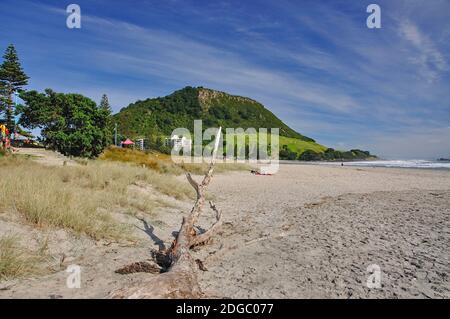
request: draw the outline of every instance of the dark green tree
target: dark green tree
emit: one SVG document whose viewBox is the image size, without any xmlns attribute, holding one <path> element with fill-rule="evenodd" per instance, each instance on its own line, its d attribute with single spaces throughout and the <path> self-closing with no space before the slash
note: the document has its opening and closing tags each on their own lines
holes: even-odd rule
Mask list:
<svg viewBox="0 0 450 319">
<path fill-rule="evenodd" d="M 112 109 L 109 103 L 109 102 L 108 98 L 106 94 L 104 94 L 101 99 L 99 106 L 100 111 L 104 116 L 106 120 L 105 132 L 104 136 L 105 138 L 105 142 L 107 145 L 115 143 L 114 142 L 113 138 L 114 132 L 114 126 L 112 116 Z"/>
<path fill-rule="evenodd" d="M 300 155 L 299 160 L 304 161 L 320 161 L 323 159 L 323 155 L 320 153 L 316 152 L 312 150 L 306 150 Z"/>
<path fill-rule="evenodd" d="M 103 95 L 100 102 L 99 108 L 110 114 L 112 113 L 112 110 L 109 103 L 109 100 L 106 94 L 103 94 Z"/>
<path fill-rule="evenodd" d="M 67 94 L 57 93 L 48 88 L 43 94 L 36 91 L 22 92 L 21 97 L 25 104 L 22 108 L 22 113 L 19 122 L 22 126 L 31 129 L 36 128 L 40 128 L 43 139 L 43 143 L 49 148 L 54 149 L 66 155 L 92 158 L 98 156 L 108 144 L 106 137 L 107 131 L 108 115 L 98 107 L 95 102 L 88 98 L 78 94 Z"/>
<path fill-rule="evenodd" d="M 5 113 L 5 122 L 11 134 L 14 130 L 15 126 L 15 118 L 16 112 L 13 97 L 16 92 L 21 92 L 23 87 L 27 85 L 29 77 L 25 73 L 22 68 L 15 48 L 11 43 L 7 48 L 3 57 L 4 61 L 0 66 L 0 97 L 1 111 Z"/>
<path fill-rule="evenodd" d="M 3 82 L 0 81 L 0 113 L 3 113 L 6 109 L 6 104 L 8 100 L 7 97 L 6 88 Z"/>
<path fill-rule="evenodd" d="M 296 160 L 298 156 L 298 154 L 297 153 L 290 150 L 287 145 L 283 145 L 281 150 L 279 152 L 279 159 L 284 160 Z"/>
</svg>

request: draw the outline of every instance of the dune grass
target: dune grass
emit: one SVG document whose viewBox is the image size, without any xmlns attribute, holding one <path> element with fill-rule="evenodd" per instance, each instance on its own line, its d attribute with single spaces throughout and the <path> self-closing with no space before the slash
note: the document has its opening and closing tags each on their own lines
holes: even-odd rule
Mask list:
<svg viewBox="0 0 450 319">
<path fill-rule="evenodd" d="M 252 169 L 250 165 L 242 163 L 216 163 L 214 169 L 214 173 L 222 173 L 234 171 L 249 171 Z M 189 172 L 193 174 L 202 175 L 206 173 L 209 167 L 209 163 L 196 164 L 198 163 L 184 163 L 180 165 L 184 172 Z"/>
<path fill-rule="evenodd" d="M 52 167 L 44 166 L 29 160 L 13 156 L 0 158 L 0 199 L 0 211 L 8 211 L 19 214 L 29 223 L 41 227 L 56 227 L 70 230 L 77 234 L 85 234 L 95 239 L 106 239 L 115 240 L 128 239 L 130 234 L 128 227 L 117 222 L 111 213 L 113 209 L 120 207 L 125 208 L 129 211 L 150 209 L 155 205 L 160 205 L 147 198 L 136 198 L 137 195 L 129 194 L 129 186 L 137 182 L 147 183 L 163 194 L 180 199 L 194 196 L 192 190 L 172 177 L 162 175 L 156 172 L 133 165 L 118 163 L 95 161 L 90 161 L 85 165 Z"/>
<path fill-rule="evenodd" d="M 0 238 L 0 281 L 16 278 L 28 275 L 42 273 L 43 269 L 39 265 L 46 260 L 45 251 L 45 245 L 36 252 L 32 252 L 24 248 L 20 242 L 19 237 L 11 235 L 7 235 Z"/>
<path fill-rule="evenodd" d="M 100 157 L 101 160 L 109 161 L 122 162 L 138 165 L 163 174 L 180 175 L 189 172 L 195 174 L 204 174 L 207 170 L 210 164 L 206 163 L 200 163 L 202 164 L 192 163 L 178 164 L 173 162 L 170 155 L 154 152 L 144 152 L 137 150 L 113 147 L 110 147 L 104 151 Z M 251 170 L 250 166 L 246 164 L 234 163 L 216 163 L 215 172 L 217 173 L 233 171 Z"/>
<path fill-rule="evenodd" d="M 178 175 L 182 173 L 182 169 L 176 165 L 171 161 L 170 155 L 158 153 L 143 152 L 138 150 L 114 147 L 109 147 L 102 153 L 99 159 L 120 162 L 122 162 L 139 165 L 161 173 L 170 173 Z"/>
</svg>

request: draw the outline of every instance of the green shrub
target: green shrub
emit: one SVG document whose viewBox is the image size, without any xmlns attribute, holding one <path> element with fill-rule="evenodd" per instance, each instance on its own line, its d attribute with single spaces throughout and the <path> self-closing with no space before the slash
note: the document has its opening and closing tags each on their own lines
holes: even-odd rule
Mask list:
<svg viewBox="0 0 450 319">
<path fill-rule="evenodd" d="M 299 160 L 306 161 L 319 161 L 323 159 L 323 157 L 322 153 L 319 153 L 312 150 L 305 150 L 307 151 L 303 152 L 299 158 Z"/>
</svg>

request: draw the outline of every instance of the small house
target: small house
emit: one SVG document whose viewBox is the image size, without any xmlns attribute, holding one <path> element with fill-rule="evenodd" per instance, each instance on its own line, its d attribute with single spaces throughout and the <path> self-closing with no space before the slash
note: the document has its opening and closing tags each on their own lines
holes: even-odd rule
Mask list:
<svg viewBox="0 0 450 319">
<path fill-rule="evenodd" d="M 168 138 L 166 138 L 165 143 L 165 145 L 170 147 L 171 148 L 176 151 L 180 151 L 182 149 L 191 149 L 192 145 L 192 140 L 187 138 L 183 136 L 173 135 L 172 137 Z"/>
</svg>

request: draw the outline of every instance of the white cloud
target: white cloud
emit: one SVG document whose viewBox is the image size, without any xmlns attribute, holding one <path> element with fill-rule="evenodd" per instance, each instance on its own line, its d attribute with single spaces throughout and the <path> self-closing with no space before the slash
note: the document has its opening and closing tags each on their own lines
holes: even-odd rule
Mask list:
<svg viewBox="0 0 450 319">
<path fill-rule="evenodd" d="M 402 37 L 411 43 L 413 47 L 415 47 L 415 52 L 410 52 L 409 60 L 414 64 L 418 65 L 422 76 L 424 78 L 429 82 L 435 82 L 439 77 L 441 73 L 450 70 L 444 56 L 429 37 L 419 30 L 418 26 L 407 20 L 406 20 L 399 23 L 399 32 Z"/>
<path fill-rule="evenodd" d="M 132 71 L 137 74 L 159 77 L 174 82 L 182 80 L 195 84 L 213 85 L 222 88 L 228 88 L 238 93 L 258 97 L 283 96 L 312 107 L 325 109 L 336 112 L 350 112 L 358 107 L 358 103 L 349 95 L 334 87 L 327 86 L 311 80 L 301 80 L 288 73 L 256 65 L 239 55 L 221 48 L 206 44 L 169 32 L 146 28 L 119 21 L 100 18 L 92 16 L 84 16 L 84 23 L 99 27 L 94 31 L 102 35 L 102 38 L 113 38 L 118 44 L 114 53 L 108 50 L 96 50 L 96 57 L 97 67 L 110 68 L 112 64 L 117 71 L 123 72 Z"/>
</svg>

